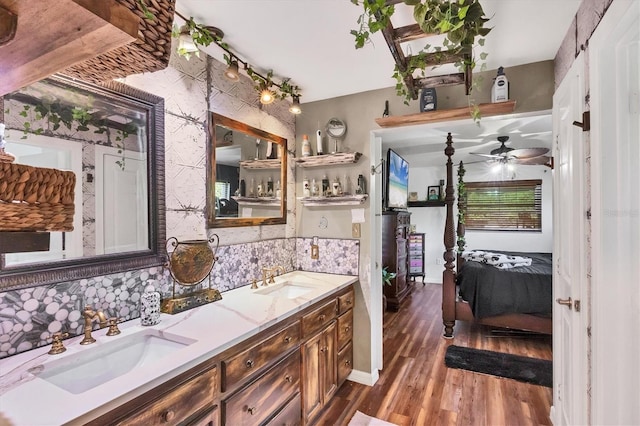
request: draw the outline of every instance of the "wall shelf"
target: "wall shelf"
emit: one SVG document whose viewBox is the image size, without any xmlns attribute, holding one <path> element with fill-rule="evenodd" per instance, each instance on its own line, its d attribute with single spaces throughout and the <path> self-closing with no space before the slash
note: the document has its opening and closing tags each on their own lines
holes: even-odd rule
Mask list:
<svg viewBox="0 0 640 426">
<path fill-rule="evenodd" d="M 281 169 L 281 159 L 264 159 L 262 160 L 248 160 L 240 161 L 240 167 L 247 169 Z"/>
<path fill-rule="evenodd" d="M 381 127 L 395 127 L 453 120 L 471 118 L 471 107 L 466 107 L 444 110 L 439 110 L 399 116 L 395 116 L 376 118 L 375 121 Z M 512 113 L 515 109 L 516 101 L 512 100 L 498 103 L 489 103 L 477 105 L 479 106 L 481 117 L 485 117 Z"/>
<path fill-rule="evenodd" d="M 443 199 L 442 201 L 438 200 L 434 201 L 433 200 L 431 201 L 409 201 L 408 203 L 408 207 L 440 207 L 445 206 L 445 202 Z"/>
<path fill-rule="evenodd" d="M 298 166 L 305 168 L 306 167 L 316 167 L 332 165 L 347 164 L 352 164 L 358 161 L 362 154 L 358 152 L 349 152 L 347 153 L 341 153 L 320 155 L 298 158 L 294 159 Z"/>
<path fill-rule="evenodd" d="M 252 197 L 232 196 L 231 198 L 239 204 L 248 205 L 273 206 L 280 207 L 280 199 L 273 197 Z"/>
<path fill-rule="evenodd" d="M 356 195 L 349 195 L 330 197 L 298 197 L 304 206 L 314 206 L 355 205 L 359 205 L 364 203 L 368 199 L 368 194 L 358 194 Z"/>
</svg>

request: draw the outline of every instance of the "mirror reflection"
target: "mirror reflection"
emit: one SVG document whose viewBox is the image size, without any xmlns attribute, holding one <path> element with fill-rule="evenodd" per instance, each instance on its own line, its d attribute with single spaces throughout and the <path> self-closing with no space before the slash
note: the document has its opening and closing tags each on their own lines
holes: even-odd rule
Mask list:
<svg viewBox="0 0 640 426">
<path fill-rule="evenodd" d="M 285 223 L 286 201 L 286 157 L 285 153 L 286 139 L 280 137 L 212 112 L 212 142 L 209 190 L 207 199 L 209 223 L 209 227 L 240 226 Z"/>
<path fill-rule="evenodd" d="M 51 232 L 49 251 L 21 253 L 9 253 L 2 255 L 0 284 L 14 283 L 1 277 L 26 271 L 33 273 L 50 269 L 58 264 L 81 265 L 93 259 L 114 260 L 126 252 L 129 259 L 141 256 L 157 255 L 157 234 L 151 226 L 154 220 L 149 213 L 157 208 L 154 182 L 150 179 L 156 151 L 151 141 L 157 130 L 153 125 L 161 98 L 150 97 L 147 102 L 128 96 L 117 97 L 116 89 L 125 90 L 126 86 L 115 83 L 110 84 L 111 89 L 87 85 L 56 77 L 43 80 L 4 96 L 4 120 L 7 127 L 5 149 L 16 157 L 15 163 L 73 171 L 76 177 L 73 232 Z M 46 275 L 32 275 L 34 282 L 47 282 L 53 277 Z"/>
</svg>

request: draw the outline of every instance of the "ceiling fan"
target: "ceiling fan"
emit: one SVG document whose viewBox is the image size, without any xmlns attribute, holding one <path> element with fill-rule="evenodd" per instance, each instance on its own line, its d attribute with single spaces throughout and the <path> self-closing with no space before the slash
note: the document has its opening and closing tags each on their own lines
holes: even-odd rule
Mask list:
<svg viewBox="0 0 640 426">
<path fill-rule="evenodd" d="M 506 142 L 509 140 L 509 136 L 498 136 L 497 139 L 502 144 L 497 148 L 491 150 L 489 154 L 481 153 L 471 153 L 471 154 L 488 158 L 486 161 L 492 161 L 504 164 L 538 165 L 546 165 L 552 168 L 552 157 L 546 155 L 550 149 L 541 147 L 535 148 L 514 149 L 506 146 Z"/>
</svg>

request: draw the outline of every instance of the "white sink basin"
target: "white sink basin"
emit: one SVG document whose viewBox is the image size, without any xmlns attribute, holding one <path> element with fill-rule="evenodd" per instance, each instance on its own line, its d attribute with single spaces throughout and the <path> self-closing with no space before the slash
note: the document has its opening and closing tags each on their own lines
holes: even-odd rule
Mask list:
<svg viewBox="0 0 640 426">
<path fill-rule="evenodd" d="M 38 368 L 39 371 L 32 371 L 37 377 L 74 394 L 79 394 L 100 385 L 135 369 L 150 365 L 162 358 L 195 342 L 195 340 L 153 329 L 148 329 L 125 337 L 115 338 L 113 342 L 94 343 L 92 347 L 82 350 L 78 353 L 44 365 Z"/>
<path fill-rule="evenodd" d="M 286 281 L 279 284 L 274 284 L 256 291 L 254 293 L 281 298 L 294 299 L 312 291 L 315 288 L 311 285 L 290 281 Z"/>
</svg>

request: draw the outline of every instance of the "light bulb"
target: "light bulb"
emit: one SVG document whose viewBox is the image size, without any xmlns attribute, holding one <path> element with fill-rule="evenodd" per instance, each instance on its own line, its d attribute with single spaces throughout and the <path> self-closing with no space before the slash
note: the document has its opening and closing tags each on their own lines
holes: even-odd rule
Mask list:
<svg viewBox="0 0 640 426">
<path fill-rule="evenodd" d="M 301 114 L 302 111 L 300 105 L 299 96 L 295 96 L 294 94 L 292 103 L 289 109 L 290 112 L 297 115 L 300 114 Z"/>
<path fill-rule="evenodd" d="M 226 71 L 225 72 L 225 77 L 226 77 L 230 80 L 234 81 L 238 81 L 239 79 L 238 62 L 234 60 L 232 60 L 229 65 Z"/>
<path fill-rule="evenodd" d="M 265 105 L 268 104 L 272 103 L 275 99 L 273 92 L 267 88 L 261 91 L 260 96 L 260 102 Z"/>
</svg>

